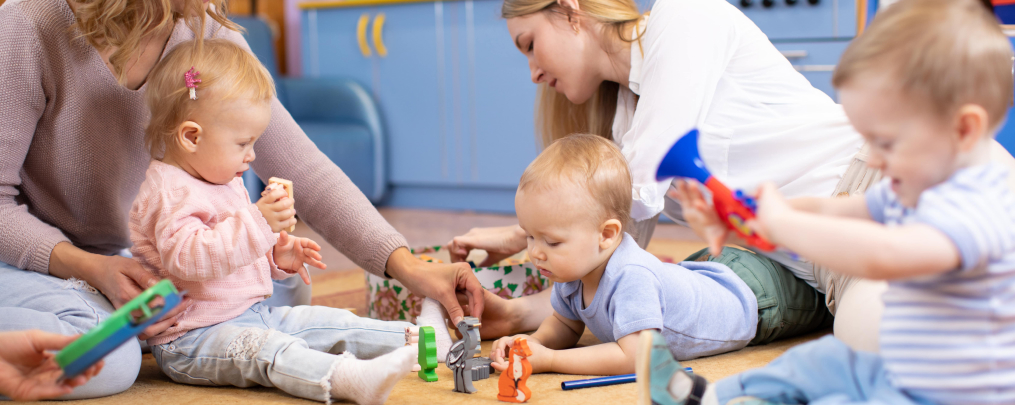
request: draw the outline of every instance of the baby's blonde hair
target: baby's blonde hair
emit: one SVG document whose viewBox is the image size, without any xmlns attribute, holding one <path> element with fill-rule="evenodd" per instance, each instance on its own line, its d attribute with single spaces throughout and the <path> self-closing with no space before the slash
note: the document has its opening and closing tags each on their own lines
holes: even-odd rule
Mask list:
<svg viewBox="0 0 1015 405">
<path fill-rule="evenodd" d="M 980 2 L 975 0 L 902 0 L 878 14 L 869 28 L 851 43 L 842 56 L 833 76 L 833 85 L 841 87 L 869 72 L 884 71 L 895 80 L 903 94 L 918 100 L 925 100 L 935 113 L 941 116 L 953 115 L 962 105 L 971 104 L 979 105 L 988 112 L 989 128 L 996 129 L 1003 120 L 1013 98 L 1013 54 L 1010 42 L 999 27 L 998 22 Z"/>
<path fill-rule="evenodd" d="M 573 183 L 588 191 L 589 200 L 593 203 L 595 211 L 590 216 L 597 226 L 610 219 L 618 219 L 626 231 L 630 221 L 630 214 L 632 202 L 632 178 L 625 158 L 614 143 L 600 136 L 587 134 L 576 134 L 556 140 L 548 147 L 527 167 L 520 180 L 519 191 L 537 187 L 551 188 L 563 181 Z"/>
<path fill-rule="evenodd" d="M 198 107 L 207 108 L 215 103 L 221 103 L 239 99 L 255 102 L 270 102 L 275 95 L 274 83 L 269 73 L 254 55 L 233 42 L 223 39 L 205 39 L 202 44 L 192 41 L 181 43 L 168 53 L 153 70 L 149 78 L 145 98 L 151 113 L 151 119 L 145 134 L 145 144 L 153 158 L 161 158 L 167 150 L 175 145 L 176 131 L 180 124 L 191 119 Z M 201 81 L 197 86 L 197 100 L 191 100 L 185 78 L 185 73 L 192 68 L 200 74 L 195 77 Z"/>
</svg>

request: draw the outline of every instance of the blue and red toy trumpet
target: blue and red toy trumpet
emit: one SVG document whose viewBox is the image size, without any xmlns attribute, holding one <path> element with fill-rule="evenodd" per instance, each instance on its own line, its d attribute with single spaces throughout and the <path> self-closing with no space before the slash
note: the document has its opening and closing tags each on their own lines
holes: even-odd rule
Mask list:
<svg viewBox="0 0 1015 405">
<path fill-rule="evenodd" d="M 755 218 L 756 200 L 739 190 L 733 192 L 711 174 L 700 157 L 698 146 L 698 129 L 693 129 L 678 140 L 670 149 L 660 164 L 656 175 L 657 181 L 675 177 L 689 178 L 698 181 L 711 191 L 713 198 L 713 203 L 720 219 L 726 223 L 727 227 L 733 230 L 738 234 L 749 244 L 763 251 L 771 252 L 776 249 L 775 245 L 754 232 L 745 225 L 748 220 Z"/>
</svg>

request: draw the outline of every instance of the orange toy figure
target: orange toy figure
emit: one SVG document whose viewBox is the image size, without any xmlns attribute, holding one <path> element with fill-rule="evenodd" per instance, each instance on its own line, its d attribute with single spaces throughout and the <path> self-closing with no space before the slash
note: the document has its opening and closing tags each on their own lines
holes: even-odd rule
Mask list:
<svg viewBox="0 0 1015 405">
<path fill-rule="evenodd" d="M 532 353 L 525 338 L 520 337 L 515 339 L 510 351 L 508 368 L 502 372 L 498 382 L 499 387 L 498 400 L 505 402 L 522 403 L 527 402 L 531 397 L 531 390 L 525 385 L 528 378 L 532 373 L 532 367 L 527 359 Z"/>
</svg>

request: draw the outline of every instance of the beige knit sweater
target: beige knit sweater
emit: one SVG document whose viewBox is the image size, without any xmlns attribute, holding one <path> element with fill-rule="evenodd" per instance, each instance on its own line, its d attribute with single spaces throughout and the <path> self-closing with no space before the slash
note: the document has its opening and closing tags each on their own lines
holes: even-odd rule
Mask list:
<svg viewBox="0 0 1015 405">
<path fill-rule="evenodd" d="M 145 85 L 136 91 L 120 86 L 97 52 L 73 29 L 74 15 L 64 0 L 8 0 L 0 9 L 0 261 L 28 270 L 48 273 L 50 255 L 55 245 L 66 240 L 91 253 L 112 254 L 130 246 L 128 215 L 151 159 L 143 145 L 143 135 L 149 116 L 144 100 Z M 374 274 L 383 275 L 387 259 L 394 250 L 407 244 L 404 238 L 385 221 L 346 175 L 315 147 L 279 102 L 274 100 L 270 125 L 257 144 L 253 169 L 263 179 L 274 176 L 292 180 L 295 186 L 295 207 L 302 220 L 352 260 Z M 223 37 L 249 48 L 241 35 L 210 20 L 204 37 Z M 165 51 L 195 36 L 182 20 L 172 33 Z"/>
</svg>

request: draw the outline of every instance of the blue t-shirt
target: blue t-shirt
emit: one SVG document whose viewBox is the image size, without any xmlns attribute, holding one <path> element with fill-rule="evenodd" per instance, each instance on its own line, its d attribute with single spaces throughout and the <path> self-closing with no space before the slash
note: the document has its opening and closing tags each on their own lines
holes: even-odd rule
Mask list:
<svg viewBox="0 0 1015 405">
<path fill-rule="evenodd" d="M 609 260 L 592 302 L 583 309 L 582 284 L 581 280 L 553 284 L 551 302 L 555 311 L 565 318 L 583 322 L 601 342 L 613 342 L 632 333 L 648 329 L 658 329 L 666 339 L 673 354 L 679 361 L 737 350 L 746 346 L 756 334 L 758 319 L 757 299 L 751 289 L 727 266 L 713 262 L 684 262 L 679 265 L 662 262 L 653 255 L 640 248 L 630 235 L 625 234 L 621 243 Z"/>
<path fill-rule="evenodd" d="M 904 207 L 891 189 L 889 178 L 873 186 L 866 193 L 867 208 L 873 220 L 889 226 L 900 226 L 920 223 L 933 227 L 951 239 L 961 256 L 961 267 L 940 275 L 892 281 L 884 296 L 885 306 L 880 335 L 881 353 L 892 385 L 912 395 L 943 404 L 1015 403 L 1015 197 L 1007 185 L 1008 172 L 1000 165 L 982 165 L 958 170 L 946 181 L 922 192 L 915 208 Z"/>
</svg>

